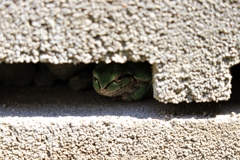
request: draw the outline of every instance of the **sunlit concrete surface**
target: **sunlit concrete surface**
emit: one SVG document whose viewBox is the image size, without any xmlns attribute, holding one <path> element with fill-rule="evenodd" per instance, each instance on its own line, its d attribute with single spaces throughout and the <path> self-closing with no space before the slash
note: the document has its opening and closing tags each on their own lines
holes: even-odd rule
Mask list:
<svg viewBox="0 0 240 160">
<path fill-rule="evenodd" d="M 239 63 L 240 21 L 240 0 L 204 0 L 192 1 L 188 0 L 172 1 L 167 0 L 143 1 L 131 0 L 127 1 L 103 0 L 90 1 L 60 0 L 22 0 L 16 1 L 0 0 L 0 62 L 9 63 L 30 63 L 47 62 L 55 64 L 68 63 L 96 63 L 102 61 L 123 63 L 127 61 L 147 61 L 152 64 L 154 97 L 137 102 L 117 102 L 98 95 L 92 90 L 80 92 L 76 92 L 61 83 L 50 87 L 38 88 L 33 85 L 21 87 L 0 86 L 0 159 L 137 159 L 240 159 L 240 104 L 237 74 L 233 75 L 233 81 L 229 69 Z"/>
</svg>

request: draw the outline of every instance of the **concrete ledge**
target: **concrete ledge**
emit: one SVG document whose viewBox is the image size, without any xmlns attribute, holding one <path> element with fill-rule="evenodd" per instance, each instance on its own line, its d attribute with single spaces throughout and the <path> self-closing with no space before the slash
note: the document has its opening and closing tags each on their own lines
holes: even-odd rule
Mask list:
<svg viewBox="0 0 240 160">
<path fill-rule="evenodd" d="M 32 118 L 0 118 L 1 135 L 0 154 L 0 159 L 19 159 L 23 158 L 30 159 L 239 159 L 240 157 L 240 115 L 236 115 L 231 117 L 227 116 L 219 116 L 213 119 L 173 119 L 168 121 L 153 119 L 139 119 L 128 117 L 113 117 L 109 116 L 101 117 L 93 117 L 79 118 L 75 117 L 49 118 L 36 117 Z"/>
<path fill-rule="evenodd" d="M 229 100 L 231 92 L 231 76 L 229 68 L 239 63 L 240 21 L 240 1 L 236 0 L 174 1 L 165 0 L 145 1 L 108 1 L 98 0 L 94 1 L 36 0 L 16 1 L 0 0 L 0 62 L 11 63 L 43 63 L 47 62 L 55 64 L 68 63 L 76 64 L 81 62 L 86 63 L 103 61 L 107 63 L 114 62 L 123 63 L 127 61 L 147 61 L 153 65 L 153 80 L 154 96 L 158 101 L 151 99 L 130 103 L 116 103 L 97 95 L 94 91 L 77 93 L 61 86 L 50 88 L 35 88 L 31 86 L 20 88 L 1 86 L 0 93 L 0 159 L 240 159 L 240 132 L 239 89 L 228 102 L 210 103 L 193 103 L 187 104 L 182 102 L 205 102 Z M 163 103 L 181 103 L 179 105 Z"/>
<path fill-rule="evenodd" d="M 139 159 L 240 159 L 240 123 L 239 92 L 235 92 L 231 100 L 227 102 L 216 103 L 164 104 L 150 98 L 137 102 L 117 102 L 101 96 L 91 90 L 80 93 L 76 92 L 64 85 L 57 85 L 47 88 L 38 88 L 34 86 L 18 87 L 11 87 L 1 86 L 0 95 L 0 159 L 19 159 L 23 158 L 30 159 Z"/>
</svg>

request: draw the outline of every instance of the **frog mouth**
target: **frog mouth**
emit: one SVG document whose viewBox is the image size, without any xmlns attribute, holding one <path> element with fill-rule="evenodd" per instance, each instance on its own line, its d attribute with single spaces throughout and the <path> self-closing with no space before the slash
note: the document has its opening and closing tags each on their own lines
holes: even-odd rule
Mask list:
<svg viewBox="0 0 240 160">
<path fill-rule="evenodd" d="M 110 90 L 104 89 L 100 89 L 102 90 L 97 91 L 98 93 L 105 96 L 112 97 L 118 96 L 124 93 L 125 91 L 124 87 L 122 88 L 121 88 L 117 90 L 110 92 L 108 91 Z"/>
<path fill-rule="evenodd" d="M 120 96 L 125 93 L 127 92 L 132 93 L 130 92 L 134 91 L 132 87 L 129 87 L 133 84 L 129 83 L 130 84 L 126 85 L 125 86 L 113 91 L 109 91 L 108 89 L 103 88 L 97 91 L 98 93 L 104 96 L 113 97 Z"/>
</svg>

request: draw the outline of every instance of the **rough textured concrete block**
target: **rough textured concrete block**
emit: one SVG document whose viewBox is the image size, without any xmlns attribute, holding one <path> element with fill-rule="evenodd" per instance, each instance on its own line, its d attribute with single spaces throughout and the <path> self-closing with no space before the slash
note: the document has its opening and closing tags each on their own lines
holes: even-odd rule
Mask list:
<svg viewBox="0 0 240 160">
<path fill-rule="evenodd" d="M 192 1 L 188 0 L 174 1 L 136 1 L 132 0 L 128 1 L 104 1 L 100 0 L 90 1 L 41 0 L 15 1 L 1 0 L 0 5 L 0 60 L 7 63 L 26 62 L 48 62 L 56 64 L 63 63 L 77 63 L 82 62 L 86 63 L 104 61 L 107 63 L 114 62 L 118 62 L 123 63 L 127 61 L 147 61 L 153 65 L 153 70 L 154 94 L 156 99 L 162 102 L 169 102 L 176 103 L 184 101 L 190 102 L 193 101 L 201 102 L 225 100 L 229 99 L 231 92 L 231 76 L 228 69 L 233 65 L 239 63 L 240 19 L 240 2 L 237 0 L 216 0 Z"/>
<path fill-rule="evenodd" d="M 168 103 L 189 102 L 193 101 L 202 102 L 228 100 L 231 93 L 231 75 L 228 68 L 239 63 L 240 39 L 240 0 L 234 0 L 164 0 L 140 1 L 130 0 L 126 1 L 106 0 L 81 1 L 75 0 L 0 0 L 0 62 L 13 63 L 48 62 L 54 64 L 70 63 L 75 64 L 80 62 L 87 63 L 105 61 L 106 63 L 115 62 L 123 63 L 127 61 L 147 61 L 153 65 L 153 80 L 154 96 L 158 101 Z M 150 103 L 136 102 L 130 104 L 105 101 L 93 92 L 86 92 L 79 94 L 63 90 L 58 88 L 54 90 L 37 89 L 33 92 L 28 88 L 14 88 L 1 86 L 0 93 L 0 159 L 128 159 L 240 159 L 240 139 L 239 94 L 235 94 L 236 98 L 229 104 L 223 103 L 199 104 L 193 103 L 189 105 L 182 103 L 175 107 L 151 100 Z M 191 113 L 196 108 L 200 108 L 202 116 L 197 116 Z M 216 115 L 211 118 L 207 115 L 213 115 L 212 111 L 206 112 L 207 109 L 217 110 Z"/>
<path fill-rule="evenodd" d="M 85 118 L 68 117 L 60 118 L 7 118 L 9 119 L 0 118 L 1 139 L 0 148 L 0 159 L 19 159 L 23 158 L 28 159 L 110 159 L 130 159 L 134 160 L 145 159 L 220 159 L 238 159 L 240 156 L 240 144 L 239 117 L 227 117 L 223 116 L 212 120 L 186 120 L 176 119 L 166 122 L 161 120 L 149 119 L 142 120 L 128 117 L 123 118 L 115 117 L 103 117 L 100 119 L 91 117 Z M 7 125 L 10 127 L 5 127 Z"/>
</svg>

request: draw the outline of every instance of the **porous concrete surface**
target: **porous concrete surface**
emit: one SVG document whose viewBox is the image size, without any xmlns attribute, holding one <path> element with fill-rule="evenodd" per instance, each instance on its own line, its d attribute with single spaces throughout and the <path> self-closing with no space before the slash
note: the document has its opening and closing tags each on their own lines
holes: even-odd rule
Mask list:
<svg viewBox="0 0 240 160">
<path fill-rule="evenodd" d="M 75 92 L 67 87 L 59 86 L 48 88 L 37 88 L 33 86 L 27 86 L 22 88 L 1 86 L 0 93 L 0 159 L 124 159 L 240 159 L 240 129 L 239 92 L 235 92 L 228 102 L 166 104 L 157 101 L 174 103 L 195 101 L 201 102 L 227 100 L 230 96 L 231 90 L 231 77 L 229 68 L 239 62 L 239 50 L 240 0 L 201 0 L 195 1 L 187 0 L 171 1 L 167 0 L 143 1 L 131 0 L 127 1 L 103 0 L 90 1 L 60 0 L 12 0 L 0 0 L 0 61 L 8 63 L 27 62 L 49 62 L 54 64 L 82 62 L 86 63 L 103 61 L 107 62 L 147 61 L 153 65 L 153 81 L 154 95 L 157 100 L 147 99 L 137 102 L 115 102 L 98 95 L 93 91 Z"/>
<path fill-rule="evenodd" d="M 126 1 L 105 0 L 83 1 L 72 0 L 68 1 L 64 0 L 17 0 L 12 1 L 6 0 L 0 0 L 0 61 L 8 63 L 27 62 L 48 62 L 56 64 L 63 63 L 77 63 L 82 62 L 86 63 L 104 61 L 107 63 L 114 62 L 118 62 L 123 63 L 127 61 L 147 61 L 153 65 L 153 75 L 154 97 L 161 102 L 179 103 L 184 101 L 189 102 L 193 101 L 200 102 L 229 100 L 231 92 L 231 77 L 228 69 L 233 65 L 239 63 L 240 19 L 240 0 L 200 0 L 196 1 L 186 0 L 171 1 L 167 0 L 141 1 L 130 0 Z"/>
<path fill-rule="evenodd" d="M 199 159 L 240 159 L 240 107 L 239 92 L 235 92 L 231 99 L 227 102 L 166 104 L 158 102 L 152 98 L 144 99 L 137 102 L 125 102 L 113 101 L 105 97 L 98 95 L 95 91 L 91 90 L 79 92 L 74 91 L 65 84 L 60 84 L 50 87 L 42 88 L 38 88 L 34 85 L 23 87 L 17 87 L 1 86 L 0 95 L 0 159 L 92 159 L 134 159 Z"/>
<path fill-rule="evenodd" d="M 128 117 L 89 117 L 75 118 L 71 117 L 57 118 L 14 118 L 0 119 L 2 132 L 1 136 L 0 153 L 0 158 L 5 159 L 90 159 L 132 159 L 209 159 L 240 159 L 240 132 L 239 128 L 240 122 L 240 115 L 237 117 L 230 117 L 224 116 L 213 119 L 192 120 L 174 119 L 167 121 L 152 119 L 145 119 L 141 120 Z"/>
</svg>

